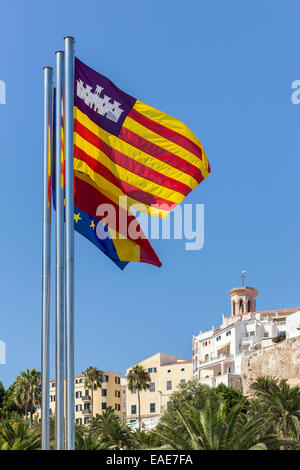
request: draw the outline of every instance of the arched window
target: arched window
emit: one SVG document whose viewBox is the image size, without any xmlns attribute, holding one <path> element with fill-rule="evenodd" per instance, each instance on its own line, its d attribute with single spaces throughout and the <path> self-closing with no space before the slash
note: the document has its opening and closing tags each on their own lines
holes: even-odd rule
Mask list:
<svg viewBox="0 0 300 470">
<path fill-rule="evenodd" d="M 209 355 L 207 353 L 205 356 L 205 361 L 206 363 L 209 359 Z"/>
<path fill-rule="evenodd" d="M 251 310 L 251 304 L 250 300 L 248 300 L 247 307 L 247 311 L 250 312 Z"/>
<path fill-rule="evenodd" d="M 232 313 L 234 317 L 235 314 L 235 301 L 233 301 L 232 306 Z"/>
<path fill-rule="evenodd" d="M 239 303 L 239 313 L 244 313 L 243 310 L 243 300 L 241 299 Z"/>
</svg>

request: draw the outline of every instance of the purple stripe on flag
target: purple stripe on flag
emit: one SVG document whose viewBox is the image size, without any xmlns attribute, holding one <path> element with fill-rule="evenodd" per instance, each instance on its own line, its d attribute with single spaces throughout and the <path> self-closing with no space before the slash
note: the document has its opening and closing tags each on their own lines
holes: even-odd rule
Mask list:
<svg viewBox="0 0 300 470">
<path fill-rule="evenodd" d="M 79 59 L 75 58 L 75 73 L 74 96 L 74 105 L 90 118 L 94 123 L 108 132 L 114 135 L 118 135 L 126 117 L 137 100 L 118 88 L 108 79 L 83 63 Z"/>
</svg>

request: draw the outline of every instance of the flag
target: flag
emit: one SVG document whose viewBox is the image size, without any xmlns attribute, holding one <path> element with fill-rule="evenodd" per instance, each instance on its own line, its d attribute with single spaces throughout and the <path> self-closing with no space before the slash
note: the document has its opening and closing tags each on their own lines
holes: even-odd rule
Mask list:
<svg viewBox="0 0 300 470">
<path fill-rule="evenodd" d="M 86 175 L 79 172 L 75 172 L 74 185 L 74 203 L 79 211 L 78 215 L 80 216 L 81 212 L 88 214 L 90 218 L 100 224 L 94 227 L 99 244 L 109 239 L 110 246 L 116 253 L 120 262 L 124 261 L 143 262 L 161 267 L 161 263 L 146 236 L 142 230 L 134 214 L 126 207 L 119 206 L 119 202 L 101 192 L 92 180 Z M 107 206 L 113 210 L 113 217 L 108 218 L 105 213 L 98 215 L 98 208 L 104 205 Z M 79 229 L 80 224 L 75 223 L 75 229 Z M 77 214 L 73 213 L 76 221 Z"/>
<path fill-rule="evenodd" d="M 120 260 L 114 245 L 110 238 L 100 239 L 97 237 L 96 230 L 97 225 L 102 223 L 87 213 L 79 209 L 74 202 L 74 227 L 75 231 L 82 235 L 92 243 L 114 262 L 122 271 L 128 263 Z M 63 102 L 62 100 L 61 107 L 61 173 L 60 177 L 61 185 L 64 189 L 65 177 L 64 148 L 64 123 Z M 49 167 L 48 187 L 52 187 L 52 198 L 54 211 L 56 207 L 56 192 L 55 187 L 56 181 L 55 158 L 53 158 Z M 54 87 L 54 102 L 53 123 L 53 127 L 55 130 L 55 95 L 56 91 Z M 55 149 L 55 131 L 53 134 L 53 149 Z M 48 189 L 48 198 L 51 202 L 50 194 Z M 49 172 L 51 167 L 51 173 Z M 52 172 L 52 178 L 50 177 Z"/>
<path fill-rule="evenodd" d="M 126 196 L 128 200 L 128 207 L 138 207 L 138 211 L 165 218 L 171 210 L 185 198 L 211 171 L 203 146 L 196 136 L 180 121 L 136 99 L 117 88 L 111 81 L 75 58 L 74 109 L 74 170 L 86 175 L 102 195 L 115 201 L 121 196 Z"/>
</svg>

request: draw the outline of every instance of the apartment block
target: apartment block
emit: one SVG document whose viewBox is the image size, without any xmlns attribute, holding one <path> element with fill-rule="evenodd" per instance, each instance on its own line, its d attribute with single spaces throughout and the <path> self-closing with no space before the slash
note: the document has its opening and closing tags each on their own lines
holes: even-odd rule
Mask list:
<svg viewBox="0 0 300 470">
<path fill-rule="evenodd" d="M 167 407 L 170 396 L 179 386 L 187 381 L 192 379 L 192 361 L 172 355 L 160 352 L 150 357 L 145 359 L 137 364 L 140 365 L 150 373 L 151 381 L 149 390 L 140 392 L 141 412 L 141 421 L 143 429 L 151 429 L 156 426 L 165 408 Z M 126 405 L 127 411 L 127 421 L 134 427 L 138 427 L 138 395 L 135 390 L 131 391 L 127 387 L 127 401 Z M 126 374 L 127 375 L 134 365 L 127 369 Z"/>
<path fill-rule="evenodd" d="M 104 371 L 102 387 L 94 391 L 93 410 L 94 417 L 98 414 L 102 414 L 108 407 L 112 407 L 118 416 L 120 417 L 124 416 L 124 410 L 122 410 L 122 403 L 124 403 L 122 397 L 121 374 L 116 372 Z M 86 387 L 84 375 L 80 374 L 75 376 L 75 420 L 76 424 L 89 424 L 91 417 L 91 402 L 92 404 L 91 390 Z M 50 382 L 50 415 L 55 416 L 56 383 L 53 379 Z M 38 418 L 40 417 L 41 410 L 39 408 L 36 413 Z"/>
<path fill-rule="evenodd" d="M 242 286 L 232 289 L 229 293 L 231 300 L 231 314 L 228 318 L 222 313 L 222 324 L 218 329 L 212 328 L 193 337 L 193 378 L 203 384 L 215 387 L 221 383 L 242 390 L 242 359 L 254 351 L 269 347 L 273 345 L 272 339 L 280 334 L 289 337 L 294 337 L 298 332 L 297 328 L 300 323 L 300 313 L 298 308 L 292 309 L 261 311 L 256 311 L 256 298 L 258 291 L 251 287 Z"/>
</svg>

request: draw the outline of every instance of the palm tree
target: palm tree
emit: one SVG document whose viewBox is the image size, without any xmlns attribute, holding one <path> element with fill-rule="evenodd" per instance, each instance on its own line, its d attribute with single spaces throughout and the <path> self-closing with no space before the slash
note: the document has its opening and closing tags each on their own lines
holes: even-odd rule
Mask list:
<svg viewBox="0 0 300 470">
<path fill-rule="evenodd" d="M 138 413 L 139 429 L 141 429 L 141 422 L 140 399 L 140 392 L 145 391 L 149 389 L 151 380 L 150 375 L 141 365 L 135 365 L 129 372 L 127 375 L 128 390 L 133 391 L 137 390 L 138 398 Z"/>
<path fill-rule="evenodd" d="M 83 373 L 83 374 L 85 378 L 85 383 L 87 387 L 91 390 L 91 424 L 93 424 L 93 415 L 94 395 L 94 389 L 95 391 L 98 389 L 102 387 L 103 379 L 103 372 L 95 367 L 89 366 Z"/>
<path fill-rule="evenodd" d="M 248 419 L 242 411 L 242 404 L 237 404 L 228 411 L 226 409 L 226 405 L 224 401 L 213 400 L 209 399 L 201 410 L 197 409 L 191 405 L 178 407 L 176 421 L 183 426 L 184 432 L 178 433 L 176 422 L 172 425 L 161 422 L 155 432 L 165 444 L 165 448 L 180 450 L 252 450 L 277 449 L 280 444 L 275 435 L 265 432 L 263 417 L 252 418 Z"/>
<path fill-rule="evenodd" d="M 251 384 L 251 388 L 254 392 L 263 414 L 267 422 L 274 426 L 279 436 L 284 439 L 291 437 L 291 436 L 297 438 L 299 430 L 300 408 L 300 389 L 298 386 L 290 387 L 285 380 L 281 380 L 279 383 L 274 379 L 270 377 L 259 377 L 255 382 Z"/>
<path fill-rule="evenodd" d="M 75 449 L 78 450 L 99 450 L 103 448 L 99 435 L 95 434 L 90 431 L 86 432 L 87 431 L 77 429 L 75 432 Z"/>
<path fill-rule="evenodd" d="M 14 386 L 14 391 L 13 395 L 15 403 L 19 408 L 24 410 L 25 419 L 29 411 L 30 417 L 30 425 L 33 426 L 33 416 L 36 406 L 40 404 L 41 400 L 41 374 L 35 369 L 28 370 L 22 371 L 20 375 L 16 379 Z"/>
<path fill-rule="evenodd" d="M 93 428 L 92 427 L 93 432 L 100 435 L 102 444 L 102 448 L 106 448 L 108 450 L 115 450 L 119 449 L 126 450 L 136 448 L 138 444 L 135 434 L 130 427 L 119 418 L 110 406 L 106 411 L 96 417 Z"/>
<path fill-rule="evenodd" d="M 22 421 L 14 425 L 9 422 L 4 423 L 0 432 L 1 440 L 1 450 L 35 450 L 40 448 L 40 433 L 38 429 L 29 430 L 29 424 Z"/>
</svg>

